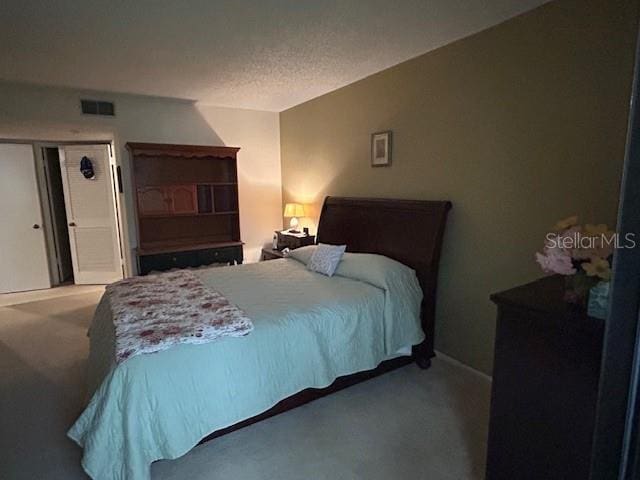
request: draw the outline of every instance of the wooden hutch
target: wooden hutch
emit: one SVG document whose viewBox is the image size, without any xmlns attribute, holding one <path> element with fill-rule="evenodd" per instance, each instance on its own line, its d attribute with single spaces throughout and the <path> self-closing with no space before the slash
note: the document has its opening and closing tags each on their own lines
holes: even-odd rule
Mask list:
<svg viewBox="0 0 640 480">
<path fill-rule="evenodd" d="M 151 271 L 200 266 L 215 263 L 243 263 L 242 242 L 240 238 L 239 211 L 236 155 L 239 148 L 225 147 L 139 143 L 129 143 L 125 146 L 130 151 L 132 180 L 135 196 L 138 240 L 137 257 L 139 274 L 145 275 Z"/>
</svg>

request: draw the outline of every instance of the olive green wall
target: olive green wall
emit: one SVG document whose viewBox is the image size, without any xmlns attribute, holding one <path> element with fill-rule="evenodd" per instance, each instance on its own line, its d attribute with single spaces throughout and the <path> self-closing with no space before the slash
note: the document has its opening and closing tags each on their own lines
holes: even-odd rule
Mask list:
<svg viewBox="0 0 640 480">
<path fill-rule="evenodd" d="M 439 350 L 483 371 L 491 372 L 496 310 L 487 297 L 492 293 L 539 277 L 541 273 L 533 259 L 548 228 L 560 218 L 576 213 L 586 222 L 615 222 L 631 82 L 638 2 L 634 1 L 557 0 L 509 21 L 416 58 L 281 113 L 281 144 L 283 200 L 309 202 L 316 207 L 307 222 L 314 228 L 319 205 L 325 195 L 339 195 L 448 200 L 454 202 L 445 237 L 438 296 L 436 345 Z M 388 168 L 370 168 L 370 133 L 383 130 L 393 130 L 393 165 Z"/>
</svg>

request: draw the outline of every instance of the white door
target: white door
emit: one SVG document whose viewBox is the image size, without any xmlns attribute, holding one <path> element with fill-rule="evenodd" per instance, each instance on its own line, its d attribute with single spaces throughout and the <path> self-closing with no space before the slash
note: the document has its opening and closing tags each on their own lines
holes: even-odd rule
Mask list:
<svg viewBox="0 0 640 480">
<path fill-rule="evenodd" d="M 47 288 L 51 287 L 42 218 L 41 206 L 35 167 L 35 160 L 32 145 L 22 144 L 0 144 L 0 293 L 4 293 Z"/>
<path fill-rule="evenodd" d="M 108 145 L 83 145 L 81 146 L 66 146 L 60 149 L 60 166 L 62 175 L 74 275 L 75 284 L 107 284 L 123 278 L 123 271 L 120 250 L 112 168 Z M 81 159 L 86 156 L 91 162 L 95 177 L 87 179 L 80 170 Z"/>
</svg>

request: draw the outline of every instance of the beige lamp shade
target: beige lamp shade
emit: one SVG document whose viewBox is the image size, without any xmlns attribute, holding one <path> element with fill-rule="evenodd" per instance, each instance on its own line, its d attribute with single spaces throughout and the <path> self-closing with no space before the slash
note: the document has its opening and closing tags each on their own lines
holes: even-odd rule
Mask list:
<svg viewBox="0 0 640 480">
<path fill-rule="evenodd" d="M 305 217 L 305 210 L 303 204 L 293 203 L 286 203 L 284 211 L 284 217 Z"/>
</svg>

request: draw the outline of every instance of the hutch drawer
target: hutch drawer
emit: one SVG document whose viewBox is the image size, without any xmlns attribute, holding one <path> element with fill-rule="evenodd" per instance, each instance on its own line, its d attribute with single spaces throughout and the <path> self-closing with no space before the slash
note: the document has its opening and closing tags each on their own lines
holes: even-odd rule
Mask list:
<svg viewBox="0 0 640 480">
<path fill-rule="evenodd" d="M 241 245 L 237 246 L 224 247 L 174 252 L 168 252 L 148 255 L 142 254 L 138 254 L 139 270 L 140 275 L 145 275 L 153 271 L 163 271 L 175 268 L 182 268 L 195 267 L 217 263 L 236 263 L 241 264 L 243 261 L 243 250 Z"/>
</svg>

